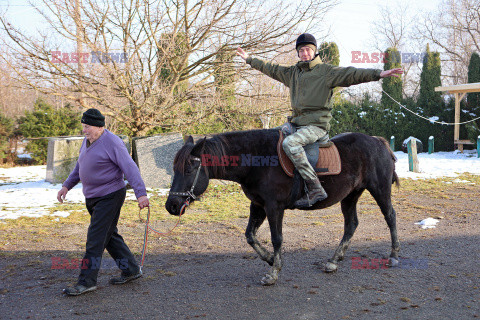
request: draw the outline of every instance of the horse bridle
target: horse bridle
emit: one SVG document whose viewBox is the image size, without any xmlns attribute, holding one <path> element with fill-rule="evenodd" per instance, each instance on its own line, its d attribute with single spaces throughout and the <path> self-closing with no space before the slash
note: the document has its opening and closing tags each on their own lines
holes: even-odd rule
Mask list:
<svg viewBox="0 0 480 320">
<path fill-rule="evenodd" d="M 200 171 L 202 166 L 202 162 L 200 158 L 196 157 L 192 157 L 192 160 L 197 161 L 199 161 L 199 165 L 193 182 L 192 186 L 190 190 L 185 192 L 175 192 L 169 191 L 169 195 L 187 197 L 185 204 L 189 204 L 191 199 L 196 200 L 198 196 L 195 196 L 193 192 L 199 177 Z"/>
</svg>

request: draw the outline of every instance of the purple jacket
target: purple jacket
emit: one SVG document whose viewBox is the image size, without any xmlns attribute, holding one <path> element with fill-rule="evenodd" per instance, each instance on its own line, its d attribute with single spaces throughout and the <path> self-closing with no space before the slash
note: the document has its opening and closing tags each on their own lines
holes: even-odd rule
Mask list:
<svg viewBox="0 0 480 320">
<path fill-rule="evenodd" d="M 124 174 L 133 189 L 137 198 L 147 195 L 145 185 L 141 177 L 139 169 L 129 154 L 123 141 L 110 131 L 105 129 L 101 137 L 88 147 L 86 145 L 87 139 L 85 138 L 82 144 L 76 166 L 62 186 L 69 190 L 81 181 L 83 186 L 83 193 L 86 198 L 92 198 L 104 196 L 125 187 Z"/>
</svg>

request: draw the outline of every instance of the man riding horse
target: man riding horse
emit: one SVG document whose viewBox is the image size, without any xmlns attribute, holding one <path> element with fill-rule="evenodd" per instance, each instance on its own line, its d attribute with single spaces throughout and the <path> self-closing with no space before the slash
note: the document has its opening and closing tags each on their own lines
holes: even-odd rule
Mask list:
<svg viewBox="0 0 480 320">
<path fill-rule="evenodd" d="M 290 89 L 290 99 L 293 112 L 290 121 L 298 130 L 284 139 L 283 146 L 285 152 L 295 166 L 306 183 L 308 192 L 301 198 L 295 202 L 295 207 L 301 208 L 308 207 L 327 198 L 327 194 L 321 184 L 317 175 L 307 159 L 303 146 L 319 141 L 325 142 L 329 139 L 328 132 L 330 128 L 331 112 L 333 106 L 332 99 L 334 87 L 346 87 L 357 84 L 373 81 L 377 81 L 383 78 L 392 76 L 396 77 L 404 71 L 400 68 L 383 71 L 379 69 L 363 69 L 351 67 L 337 67 L 329 64 L 323 63 L 317 53 L 317 45 L 315 37 L 307 32 L 299 36 L 296 41 L 296 50 L 300 61 L 292 66 L 283 66 L 250 57 L 242 48 L 238 48 L 237 53 L 247 64 L 274 79 L 281 82 Z"/>
</svg>

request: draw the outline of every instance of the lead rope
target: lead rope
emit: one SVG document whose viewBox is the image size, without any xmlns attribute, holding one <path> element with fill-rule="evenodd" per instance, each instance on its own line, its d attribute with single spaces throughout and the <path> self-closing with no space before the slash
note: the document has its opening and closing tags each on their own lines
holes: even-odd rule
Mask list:
<svg viewBox="0 0 480 320">
<path fill-rule="evenodd" d="M 190 200 L 194 200 L 198 198 L 193 194 L 195 187 L 198 180 L 202 165 L 201 159 L 197 157 L 193 157 L 192 159 L 200 162 L 191 188 L 188 192 L 169 192 L 170 195 L 187 196 L 185 201 L 180 210 L 179 217 L 178 221 L 172 229 L 167 232 L 163 233 L 156 230 L 149 225 L 150 213 L 150 207 L 148 207 L 147 219 L 146 222 L 144 236 L 144 243 L 142 251 L 142 254 L 140 270 L 141 272 L 143 267 L 146 251 L 146 249 L 148 238 L 148 231 L 151 230 L 158 234 L 163 235 L 167 235 L 171 233 L 178 225 L 186 207 L 190 205 Z M 139 213 L 140 221 L 141 219 L 140 213 L 142 209 L 140 209 Z"/>
<path fill-rule="evenodd" d="M 181 216 L 183 215 L 185 208 L 189 205 L 189 201 L 187 200 L 183 205 L 180 210 L 179 218 L 178 218 L 177 222 L 173 228 L 166 232 L 159 232 L 149 225 L 150 213 L 150 207 L 148 207 L 147 219 L 146 220 L 144 235 L 144 241 L 141 260 L 140 271 L 142 271 L 143 266 L 145 258 L 148 239 L 148 234 L 149 230 L 161 235 L 167 235 L 169 234 L 177 227 L 181 220 Z M 140 215 L 142 209 L 140 209 L 139 212 L 139 217 L 141 221 L 142 219 Z"/>
</svg>

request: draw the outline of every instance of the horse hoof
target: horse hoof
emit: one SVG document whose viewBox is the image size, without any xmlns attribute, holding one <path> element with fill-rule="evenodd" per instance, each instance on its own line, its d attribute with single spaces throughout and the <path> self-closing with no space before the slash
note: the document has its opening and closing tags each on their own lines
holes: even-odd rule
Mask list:
<svg viewBox="0 0 480 320">
<path fill-rule="evenodd" d="M 386 264 L 390 267 L 397 267 L 399 264 L 399 260 L 395 258 L 391 257 L 388 260 L 388 264 Z"/>
<path fill-rule="evenodd" d="M 327 262 L 325 265 L 324 272 L 329 273 L 331 273 L 336 272 L 338 267 L 337 264 L 331 262 Z"/>
<path fill-rule="evenodd" d="M 262 278 L 261 283 L 264 286 L 270 286 L 275 284 L 277 279 L 276 279 L 269 274 L 267 274 Z"/>
</svg>

